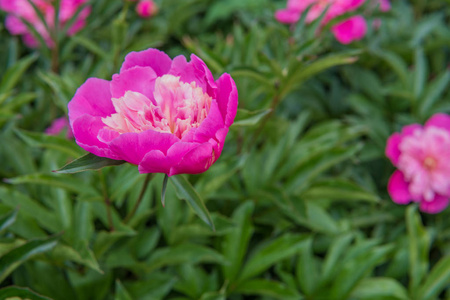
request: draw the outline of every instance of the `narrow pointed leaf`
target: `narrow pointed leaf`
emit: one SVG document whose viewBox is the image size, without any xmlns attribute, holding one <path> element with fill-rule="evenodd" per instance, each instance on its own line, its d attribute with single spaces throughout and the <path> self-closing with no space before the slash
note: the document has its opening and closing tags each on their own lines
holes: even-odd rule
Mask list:
<svg viewBox="0 0 450 300">
<path fill-rule="evenodd" d="M 11 286 L 0 289 L 0 299 L 19 299 L 40 300 L 52 300 L 52 299 L 42 295 L 36 293 L 28 288 L 24 287 L 12 286 Z"/>
<path fill-rule="evenodd" d="M 23 245 L 16 248 L 12 250 L 0 258 L 0 282 L 4 280 L 8 275 L 24 262 L 30 258 L 36 255 L 41 254 L 50 250 L 55 247 L 60 236 L 56 236 L 48 238 L 32 240 Z"/>
<path fill-rule="evenodd" d="M 184 176 L 174 176 L 170 179 L 176 188 L 176 192 L 178 197 L 182 199 L 185 199 L 194 211 L 204 222 L 210 226 L 213 231 L 216 231 L 211 217 L 209 212 L 204 204 L 202 199 L 192 186 L 187 180 Z"/>
<path fill-rule="evenodd" d="M 8 213 L 0 217 L 0 232 L 1 232 L 7 228 L 15 222 L 17 215 L 18 210 L 16 208 Z"/>
<path fill-rule="evenodd" d="M 258 124 L 263 118 L 265 116 L 269 113 L 270 113 L 271 109 L 265 109 L 254 111 L 250 111 L 243 109 L 238 109 L 235 122 L 233 124 L 234 127 L 239 126 L 252 126 Z"/>
<path fill-rule="evenodd" d="M 38 56 L 35 54 L 33 54 L 21 60 L 12 66 L 2 75 L 2 79 L 0 83 L 0 95 L 9 92 L 18 82 L 24 73 L 37 58 Z"/>
<path fill-rule="evenodd" d="M 168 181 L 168 177 L 169 178 L 167 174 L 165 174 L 163 181 L 161 197 L 161 202 L 164 208 L 165 204 L 165 198 L 166 190 Z"/>
<path fill-rule="evenodd" d="M 53 172 L 60 173 L 76 173 L 88 170 L 98 170 L 104 167 L 111 166 L 115 166 L 120 165 L 125 163 L 125 161 L 119 160 L 115 160 L 103 157 L 99 157 L 91 153 L 89 153 L 71 162 L 59 169 Z"/>
</svg>

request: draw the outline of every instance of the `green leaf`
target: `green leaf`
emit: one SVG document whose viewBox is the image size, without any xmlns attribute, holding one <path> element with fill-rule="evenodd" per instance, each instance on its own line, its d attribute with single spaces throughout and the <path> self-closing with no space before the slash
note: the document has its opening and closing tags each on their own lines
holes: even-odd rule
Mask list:
<svg viewBox="0 0 450 300">
<path fill-rule="evenodd" d="M 178 175 L 176 176 L 172 176 L 171 180 L 174 185 L 176 189 L 176 193 L 179 198 L 187 201 L 187 202 L 198 216 L 207 224 L 208 224 L 214 232 L 215 228 L 209 212 L 203 202 L 203 201 L 193 187 L 186 178 L 182 175 Z"/>
<path fill-rule="evenodd" d="M 351 294 L 352 299 L 365 300 L 409 300 L 407 292 L 403 285 L 394 279 L 390 278 L 376 277 L 371 278 L 367 278 L 361 281 Z M 416 299 L 426 300 L 420 297 Z"/>
<path fill-rule="evenodd" d="M 103 157 L 97 156 L 91 153 L 89 153 L 71 162 L 59 169 L 53 172 L 60 173 L 75 173 L 84 171 L 89 170 L 98 170 L 104 167 L 111 166 L 115 166 L 120 165 L 125 163 L 125 161 L 119 160 L 115 160 Z"/>
<path fill-rule="evenodd" d="M 413 93 L 416 100 L 419 99 L 423 92 L 425 86 L 428 73 L 427 66 L 427 64 L 425 56 L 423 49 L 419 47 L 419 48 L 416 49 L 415 54 L 415 69 L 414 76 Z"/>
<path fill-rule="evenodd" d="M 8 93 L 19 81 L 25 72 L 37 58 L 38 56 L 36 53 L 22 59 L 15 64 L 9 68 L 7 70 L 3 75 L 2 73 L 2 79 L 0 83 L 0 95 Z"/>
<path fill-rule="evenodd" d="M 410 282 L 410 291 L 412 294 L 416 294 L 417 289 L 427 273 L 429 265 L 428 258 L 431 241 L 431 238 L 429 234 L 423 226 L 415 205 L 410 205 L 406 211 L 406 221 L 409 244 L 409 260 L 410 266 L 409 270 Z"/>
<path fill-rule="evenodd" d="M 168 180 L 169 178 L 167 174 L 164 174 L 163 184 L 162 187 L 161 198 L 161 202 L 164 208 L 165 204 L 165 197 L 166 191 Z"/>
<path fill-rule="evenodd" d="M 304 241 L 303 245 L 300 249 L 298 255 L 296 270 L 296 274 L 297 280 L 302 291 L 307 295 L 311 295 L 317 286 L 318 281 L 317 280 L 318 275 L 317 268 L 313 251 L 312 247 L 313 239 L 309 238 Z"/>
<path fill-rule="evenodd" d="M 262 120 L 264 116 L 271 112 L 271 109 L 263 109 L 255 111 L 250 111 L 243 109 L 238 109 L 235 120 L 233 124 L 233 126 L 253 126 L 257 124 Z"/>
<path fill-rule="evenodd" d="M 132 298 L 128 292 L 122 284 L 119 279 L 116 280 L 115 289 L 115 295 L 114 299 L 117 300 L 132 300 Z"/>
<path fill-rule="evenodd" d="M 280 99 L 282 99 L 289 93 L 293 90 L 298 88 L 308 79 L 321 72 L 334 66 L 354 63 L 357 59 L 357 57 L 353 55 L 359 54 L 359 52 L 355 52 L 350 54 L 337 54 L 318 59 L 308 65 L 304 66 L 298 67 L 293 68 L 285 80 L 280 94 Z"/>
<path fill-rule="evenodd" d="M 418 293 L 417 299 L 426 300 L 436 299 L 436 297 L 445 289 L 449 287 L 450 281 L 450 256 L 442 257 L 427 276 L 423 285 L 419 288 Z"/>
<path fill-rule="evenodd" d="M 0 258 L 0 282 L 4 280 L 10 273 L 24 262 L 34 256 L 40 254 L 44 253 L 50 250 L 55 247 L 60 236 L 59 235 L 48 238 L 32 240 L 23 245 L 16 248 L 12 250 Z"/>
<path fill-rule="evenodd" d="M 13 224 L 16 220 L 17 215 L 18 211 L 16 208 L 8 213 L 2 216 L 0 216 L 0 232 L 4 231 L 7 228 Z"/>
<path fill-rule="evenodd" d="M 450 80 L 450 71 L 447 70 L 440 75 L 429 84 L 426 90 L 422 100 L 419 105 L 419 114 L 423 117 L 428 117 L 430 114 L 430 110 L 433 106 L 433 105 L 439 101 L 440 97 L 447 91 Z"/>
<path fill-rule="evenodd" d="M 242 263 L 248 248 L 248 244 L 253 233 L 254 229 L 251 222 L 251 218 L 254 208 L 253 202 L 247 201 L 239 206 L 233 213 L 232 220 L 237 226 L 229 233 L 225 237 L 222 248 L 222 252 L 229 263 L 230 264 L 223 265 L 222 269 L 226 279 L 233 283 L 236 278 L 242 266 Z"/>
<path fill-rule="evenodd" d="M 265 279 L 253 279 L 255 280 L 246 281 L 239 285 L 235 291 L 235 292 L 244 294 L 245 295 L 251 295 L 268 296 L 272 298 L 285 300 L 298 300 L 303 299 L 296 290 L 290 288 L 279 282 Z"/>
<path fill-rule="evenodd" d="M 333 277 L 339 270 L 337 267 L 341 260 L 344 253 L 345 253 L 353 238 L 353 234 L 345 234 L 341 236 L 336 237 L 331 244 L 326 255 L 323 265 L 322 264 L 321 281 L 322 283 L 327 281 L 333 278 Z"/>
<path fill-rule="evenodd" d="M 286 234 L 270 242 L 260 246 L 259 248 L 255 250 L 246 263 L 239 278 L 239 282 L 242 282 L 252 277 L 257 275 L 270 267 L 277 262 L 278 262 L 292 256 L 298 252 L 304 245 L 306 238 L 307 237 L 303 235 Z"/>
<path fill-rule="evenodd" d="M 41 147 L 58 150 L 72 156 L 76 157 L 82 154 L 83 152 L 79 146 L 74 143 L 74 142 L 58 136 L 52 136 L 44 133 L 32 132 L 23 130 L 15 129 L 15 133 L 27 144 L 32 147 Z"/>
<path fill-rule="evenodd" d="M 42 295 L 40 295 L 36 293 L 28 288 L 24 287 L 12 286 L 11 286 L 0 289 L 0 299 L 10 299 L 12 300 L 17 298 L 18 296 L 20 299 L 35 300 L 52 300 L 52 299 Z"/>
</svg>

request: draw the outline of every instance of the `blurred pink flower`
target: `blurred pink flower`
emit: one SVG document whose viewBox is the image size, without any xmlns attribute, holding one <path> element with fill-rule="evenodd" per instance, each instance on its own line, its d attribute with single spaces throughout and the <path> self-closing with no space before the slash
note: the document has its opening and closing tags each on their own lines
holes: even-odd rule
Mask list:
<svg viewBox="0 0 450 300">
<path fill-rule="evenodd" d="M 437 213 L 446 208 L 449 203 L 450 193 L 450 116 L 445 114 L 440 113 L 435 115 L 429 119 L 423 127 L 417 124 L 409 125 L 404 127 L 401 133 L 395 133 L 388 139 L 386 149 L 386 155 L 398 169 L 394 172 L 389 181 L 388 186 L 388 191 L 395 203 L 402 204 L 406 204 L 412 201 L 420 203 L 420 209 L 425 212 L 430 213 Z"/>
<path fill-rule="evenodd" d="M 62 131 L 66 130 L 66 138 L 69 139 L 73 139 L 73 135 L 68 119 L 65 117 L 55 119 L 52 123 L 51 126 L 46 129 L 46 134 L 51 135 L 59 135 Z"/>
<path fill-rule="evenodd" d="M 310 7 L 305 19 L 306 23 L 310 23 L 320 17 L 323 12 L 327 9 L 321 25 L 324 26 L 333 19 L 346 13 L 354 11 L 360 7 L 366 0 L 287 0 L 287 8 L 276 11 L 275 17 L 279 22 L 289 24 L 298 22 L 302 14 Z M 361 39 L 365 36 L 367 29 L 367 25 L 365 19 L 361 16 L 357 15 L 349 18 L 333 26 L 331 30 L 337 40 L 343 44 L 347 44 Z M 379 2 L 381 12 L 382 11 L 386 11 L 390 9 L 390 4 L 389 0 L 374 0 Z"/>
<path fill-rule="evenodd" d="M 9 13 L 5 21 L 6 28 L 14 35 L 22 35 L 25 44 L 30 47 L 38 47 L 39 43 L 28 28 L 23 20 L 27 21 L 42 37 L 49 48 L 53 47 L 54 42 L 44 23 L 41 20 L 31 4 L 26 0 L 0 0 L 0 9 Z M 75 14 L 81 5 L 87 2 L 87 0 L 61 0 L 58 23 L 60 27 L 64 26 Z M 55 26 L 55 9 L 53 0 L 31 0 L 42 14 L 49 29 L 52 30 Z M 86 7 L 81 12 L 72 26 L 68 30 L 68 35 L 73 35 L 85 26 L 85 21 L 90 12 L 90 7 Z"/>
<path fill-rule="evenodd" d="M 139 166 L 139 173 L 164 173 L 170 176 L 182 173 L 196 174 L 206 171 L 220 156 L 229 127 L 233 122 L 237 111 L 238 95 L 234 81 L 229 74 L 225 73 L 216 81 L 203 61 L 193 54 L 189 63 L 184 56 L 177 56 L 172 60 L 165 53 L 155 49 L 149 49 L 144 51 L 130 53 L 126 57 L 119 74 L 115 74 L 111 81 L 95 78 L 88 79 L 78 90 L 69 104 L 69 119 L 77 143 L 86 150 L 98 156 L 125 161 Z"/>
<path fill-rule="evenodd" d="M 349 18 L 344 21 L 337 24 L 332 27 L 331 30 L 338 41 L 343 44 L 348 44 L 356 40 L 360 40 L 365 36 L 367 29 L 367 25 L 365 20 L 362 16 L 358 15 Z"/>
<path fill-rule="evenodd" d="M 140 0 L 136 7 L 136 11 L 140 17 L 144 18 L 148 18 L 154 15 L 158 12 L 158 8 L 156 4 L 152 1 L 154 0 Z"/>
</svg>

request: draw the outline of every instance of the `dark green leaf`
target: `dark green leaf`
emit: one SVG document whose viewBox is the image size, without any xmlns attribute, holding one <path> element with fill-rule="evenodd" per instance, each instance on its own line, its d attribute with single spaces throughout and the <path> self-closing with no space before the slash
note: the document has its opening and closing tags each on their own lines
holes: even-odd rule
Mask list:
<svg viewBox="0 0 450 300">
<path fill-rule="evenodd" d="M 0 289 L 0 299 L 16 299 L 17 296 L 21 299 L 34 300 L 51 300 L 53 299 L 38 294 L 34 292 L 28 288 L 24 287 L 12 286 L 11 286 Z"/>
<path fill-rule="evenodd" d="M 53 172 L 60 173 L 75 173 L 84 171 L 89 170 L 98 170 L 104 167 L 111 166 L 115 166 L 120 165 L 125 163 L 125 161 L 119 160 L 115 160 L 103 157 L 97 156 L 91 153 L 89 153 L 71 162 L 59 169 Z"/>
<path fill-rule="evenodd" d="M 426 300 L 436 299 L 436 298 L 442 291 L 444 289 L 448 288 L 450 283 L 450 256 L 446 256 L 441 259 L 438 262 L 427 276 L 424 283 L 421 286 L 418 291 L 418 295 L 417 299 Z"/>
<path fill-rule="evenodd" d="M 172 176 L 171 180 L 174 185 L 176 189 L 177 196 L 181 199 L 187 200 L 187 202 L 198 216 L 207 224 L 208 224 L 214 232 L 215 228 L 209 212 L 203 202 L 203 201 L 193 187 L 186 178 L 182 175 Z"/>
<path fill-rule="evenodd" d="M 0 216 L 0 232 L 1 232 L 7 228 L 15 222 L 17 215 L 18 210 L 16 208 L 8 213 L 2 216 Z"/>
</svg>

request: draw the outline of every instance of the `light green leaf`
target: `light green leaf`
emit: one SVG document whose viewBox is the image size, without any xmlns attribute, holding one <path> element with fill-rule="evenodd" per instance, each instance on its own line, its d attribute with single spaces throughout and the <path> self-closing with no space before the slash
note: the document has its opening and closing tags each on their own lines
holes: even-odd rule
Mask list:
<svg viewBox="0 0 450 300">
<path fill-rule="evenodd" d="M 254 111 L 250 111 L 243 109 L 238 109 L 236 116 L 236 118 L 233 124 L 233 126 L 253 126 L 259 123 L 267 114 L 271 112 L 271 109 L 265 109 Z"/>
<path fill-rule="evenodd" d="M 240 284 L 237 288 L 235 292 L 244 294 L 245 295 L 252 295 L 267 296 L 272 297 L 276 299 L 289 300 L 297 300 L 304 299 L 298 293 L 297 291 L 290 288 L 279 282 L 265 279 L 253 279 L 255 280 L 246 281 Z"/>
<path fill-rule="evenodd" d="M 427 276 L 423 285 L 419 288 L 418 293 L 417 299 L 425 300 L 429 300 L 434 299 L 443 291 L 441 290 L 448 288 L 450 283 L 450 256 L 446 256 L 441 259 L 438 262 Z"/>
<path fill-rule="evenodd" d="M 12 250 L 0 258 L 0 282 L 4 280 L 10 273 L 24 262 L 34 256 L 48 251 L 55 247 L 60 236 L 55 236 L 50 238 L 38 239 L 32 240 L 23 245 L 16 248 Z"/>
<path fill-rule="evenodd" d="M 8 213 L 2 216 L 0 216 L 0 232 L 4 231 L 7 228 L 13 224 L 16 220 L 18 210 L 16 208 Z"/>
<path fill-rule="evenodd" d="M 252 277 L 257 275 L 267 269 L 275 263 L 285 259 L 294 255 L 303 247 L 307 236 L 302 235 L 286 234 L 261 246 L 253 252 L 245 265 L 239 278 L 239 282 L 242 282 Z"/>
<path fill-rule="evenodd" d="M 361 281 L 352 293 L 352 299 L 365 300 L 408 300 L 410 299 L 405 288 L 399 282 L 394 279 L 390 278 L 376 277 L 371 278 L 367 278 Z M 416 298 L 419 299 L 424 300 L 424 298 Z"/>
<path fill-rule="evenodd" d="M 125 161 L 119 160 L 115 160 L 103 157 L 97 156 L 91 153 L 89 153 L 71 162 L 59 169 L 53 172 L 60 173 L 75 173 L 84 171 L 89 170 L 98 170 L 104 167 L 111 166 L 115 166 L 120 165 L 125 163 Z"/>
<path fill-rule="evenodd" d="M 116 280 L 115 289 L 115 295 L 114 299 L 117 300 L 133 300 L 129 293 L 128 292 L 122 284 L 119 279 Z"/>
<path fill-rule="evenodd" d="M 214 232 L 215 228 L 209 212 L 203 202 L 203 201 L 193 187 L 186 178 L 182 175 L 178 175 L 173 177 L 172 175 L 171 180 L 174 185 L 176 189 L 177 196 L 181 199 L 187 200 L 187 202 L 198 216 L 207 224 L 208 224 Z"/>
<path fill-rule="evenodd" d="M 0 83 L 0 95 L 8 93 L 19 81 L 25 72 L 37 58 L 38 56 L 36 53 L 22 59 L 12 66 L 2 75 L 2 79 Z"/>
</svg>

